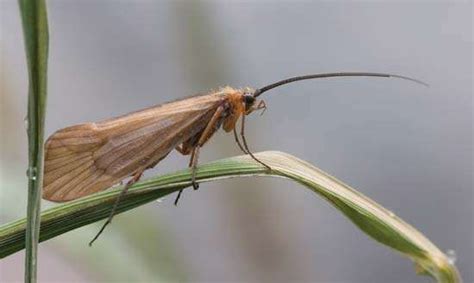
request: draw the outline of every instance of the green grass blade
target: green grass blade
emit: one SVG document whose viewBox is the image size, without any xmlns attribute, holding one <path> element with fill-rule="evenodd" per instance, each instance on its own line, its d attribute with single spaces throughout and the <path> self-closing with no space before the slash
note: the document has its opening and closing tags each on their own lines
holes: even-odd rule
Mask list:
<svg viewBox="0 0 474 283">
<path fill-rule="evenodd" d="M 264 152 L 257 154 L 258 158 L 273 168 L 273 172 L 266 172 L 265 169 L 247 156 L 239 156 L 221 160 L 200 166 L 197 175 L 199 183 L 240 176 L 274 176 L 287 178 L 302 184 L 328 201 L 345 215 L 364 232 L 377 241 L 390 247 L 413 260 L 420 274 L 429 274 L 439 282 L 460 282 L 461 278 L 456 268 L 440 250 L 418 231 L 392 213 L 370 199 L 313 166 L 288 154 L 277 152 Z M 120 190 L 112 190 L 57 206 L 42 213 L 42 221 L 40 241 L 46 240 L 66 232 L 107 217 L 113 202 Z M 149 179 L 135 184 L 119 205 L 118 211 L 123 212 L 174 192 L 190 185 L 190 173 L 187 169 L 179 172 Z M 26 220 L 22 219 L 0 227 L 0 257 L 4 257 L 22 249 L 25 225 Z"/>
<path fill-rule="evenodd" d="M 29 178 L 28 185 L 28 197 L 26 235 L 25 282 L 36 282 L 37 248 L 39 238 L 40 222 L 40 210 L 41 196 L 43 152 L 44 126 L 46 98 L 47 72 L 48 42 L 48 29 L 46 9 L 46 4 L 44 0 L 19 0 L 19 4 L 23 27 L 29 78 L 28 111 L 27 118 L 28 128 L 29 161 L 28 174 Z"/>
</svg>

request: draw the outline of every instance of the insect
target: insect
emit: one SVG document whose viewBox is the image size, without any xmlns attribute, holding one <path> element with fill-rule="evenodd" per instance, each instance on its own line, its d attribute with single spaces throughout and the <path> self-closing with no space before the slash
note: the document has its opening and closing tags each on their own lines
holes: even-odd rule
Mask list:
<svg viewBox="0 0 474 283">
<path fill-rule="evenodd" d="M 212 92 L 167 103 L 99 122 L 79 124 L 59 130 L 50 136 L 45 144 L 43 198 L 56 202 L 70 201 L 106 189 L 128 177 L 131 177 L 122 190 L 115 202 L 108 219 L 90 243 L 91 245 L 111 221 L 121 198 L 133 184 L 139 180 L 145 170 L 153 167 L 175 149 L 183 155 L 190 155 L 189 166 L 192 172 L 191 183 L 195 190 L 199 187 L 196 181 L 196 170 L 201 148 L 221 126 L 227 132 L 233 131 L 235 141 L 243 152 L 270 170 L 271 168 L 256 158 L 249 149 L 245 136 L 245 116 L 257 110 L 266 110 L 265 101 L 256 99 L 263 93 L 279 86 L 297 81 L 333 77 L 392 77 L 424 84 L 423 82 L 407 77 L 392 74 L 356 72 L 314 74 L 289 78 L 257 89 L 248 88 L 238 89 L 227 87 Z M 240 135 L 236 131 L 236 122 L 241 118 Z M 176 205 L 183 191 L 179 190 L 175 201 Z"/>
</svg>

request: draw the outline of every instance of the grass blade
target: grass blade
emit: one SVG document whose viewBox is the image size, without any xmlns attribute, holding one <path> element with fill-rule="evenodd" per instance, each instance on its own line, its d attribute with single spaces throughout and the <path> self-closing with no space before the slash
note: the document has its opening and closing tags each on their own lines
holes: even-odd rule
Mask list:
<svg viewBox="0 0 474 283">
<path fill-rule="evenodd" d="M 381 243 L 390 247 L 413 260 L 416 265 L 418 273 L 430 275 L 440 282 L 461 282 L 460 276 L 456 268 L 440 250 L 418 231 L 386 209 L 355 190 L 306 162 L 287 154 L 279 152 L 264 152 L 257 154 L 258 158 L 273 168 L 273 172 L 266 172 L 264 168 L 247 156 L 239 156 L 221 160 L 200 166 L 197 175 L 199 182 L 205 182 L 240 176 L 274 176 L 287 178 L 302 184 L 328 201 L 345 215 L 358 227 L 372 238 Z M 113 203 L 120 190 L 112 190 L 57 206 L 42 213 L 42 221 L 40 241 L 49 239 L 66 232 L 107 217 Z M 190 185 L 190 173 L 188 169 L 179 172 L 149 179 L 135 184 L 119 205 L 118 212 L 123 212 L 174 192 Z M 0 227 L 0 257 L 4 257 L 22 249 L 25 225 L 26 220 L 22 219 Z"/>
<path fill-rule="evenodd" d="M 37 247 L 39 238 L 40 224 L 40 212 L 42 177 L 44 127 L 46 99 L 47 71 L 48 43 L 48 27 L 45 0 L 19 0 L 19 4 L 23 27 L 25 45 L 29 78 L 29 86 L 27 119 L 28 127 L 27 127 L 29 151 L 28 184 L 28 195 L 27 216 L 26 235 L 25 282 L 36 282 L 37 258 Z"/>
</svg>

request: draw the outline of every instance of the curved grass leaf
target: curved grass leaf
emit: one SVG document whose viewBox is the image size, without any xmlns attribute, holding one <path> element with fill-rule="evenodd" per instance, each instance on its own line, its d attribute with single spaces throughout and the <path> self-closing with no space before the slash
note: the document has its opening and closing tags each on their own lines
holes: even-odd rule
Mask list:
<svg viewBox="0 0 474 283">
<path fill-rule="evenodd" d="M 390 247 L 413 260 L 416 265 L 418 273 L 431 275 L 439 282 L 460 282 L 461 278 L 456 268 L 440 250 L 418 231 L 386 209 L 355 190 L 304 161 L 290 155 L 279 152 L 263 152 L 257 154 L 258 158 L 273 168 L 272 172 L 268 172 L 261 166 L 247 156 L 239 156 L 221 160 L 200 166 L 197 175 L 199 182 L 204 182 L 240 176 L 275 176 L 288 178 L 304 185 L 327 200 L 345 215 L 364 232 L 377 241 Z M 42 221 L 40 241 L 46 240 L 66 232 L 107 217 L 115 198 L 120 190 L 111 190 L 57 206 L 42 213 Z M 134 185 L 119 205 L 118 212 L 123 212 L 174 192 L 190 185 L 190 173 L 188 169 L 179 172 L 149 179 Z M 4 257 L 24 248 L 24 239 L 25 220 L 22 219 L 0 227 L 0 257 Z"/>
</svg>

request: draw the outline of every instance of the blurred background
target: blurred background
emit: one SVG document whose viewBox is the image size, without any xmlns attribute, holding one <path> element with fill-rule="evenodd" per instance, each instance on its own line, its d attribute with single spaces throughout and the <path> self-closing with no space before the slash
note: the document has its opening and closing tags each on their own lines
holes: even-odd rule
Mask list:
<svg viewBox="0 0 474 283">
<path fill-rule="evenodd" d="M 263 116 L 253 115 L 247 121 L 247 135 L 253 151 L 280 150 L 304 159 L 361 191 L 416 227 L 443 250 L 457 253 L 457 263 L 465 282 L 473 282 L 473 130 L 472 126 L 473 56 L 473 5 L 471 1 L 403 1 L 291 2 L 251 1 L 247 2 L 123 1 L 50 1 L 48 5 L 50 33 L 49 81 L 46 133 L 77 123 L 100 120 L 227 85 L 258 87 L 291 76 L 320 72 L 353 71 L 390 72 L 418 78 L 430 83 L 430 88 L 395 79 L 347 78 L 300 82 L 280 88 L 264 95 L 269 110 Z M 118 216 L 92 249 L 86 245 L 103 223 L 93 224 L 40 244 L 39 282 L 163 281 L 216 282 L 430 282 L 429 278 L 416 276 L 411 262 L 368 238 L 336 210 L 316 195 L 296 184 L 280 179 L 254 178 L 230 180 L 203 184 L 199 191 L 186 191 L 178 207 L 173 206 L 174 195 Z M 27 160 L 26 132 L 23 121 L 26 114 L 27 76 L 20 18 L 16 0 L 1 0 L 1 141 L 0 224 L 25 216 L 27 184 L 25 175 Z M 201 150 L 201 162 L 241 154 L 230 135 L 220 132 Z M 22 281 L 24 253 L 20 252 L 0 261 L 0 282 Z M 189 158 L 173 153 L 146 176 L 170 172 L 185 167 Z M 55 204 L 43 201 L 43 209 Z"/>
</svg>

